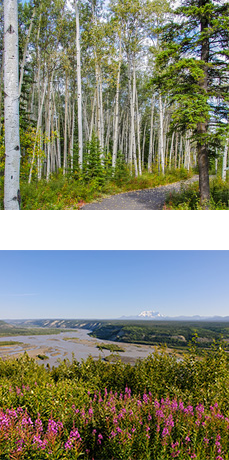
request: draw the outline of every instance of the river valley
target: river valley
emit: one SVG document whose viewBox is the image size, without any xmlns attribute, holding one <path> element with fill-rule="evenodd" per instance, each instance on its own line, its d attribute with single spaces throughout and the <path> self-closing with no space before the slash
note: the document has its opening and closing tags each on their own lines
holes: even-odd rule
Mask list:
<svg viewBox="0 0 229 460">
<path fill-rule="evenodd" d="M 83 359 L 84 361 L 90 354 L 94 359 L 103 358 L 107 358 L 111 353 L 106 349 L 100 350 L 96 347 L 102 343 L 106 343 L 106 345 L 117 344 L 116 342 L 100 340 L 89 336 L 90 330 L 82 329 L 74 329 L 74 330 L 51 335 L 36 335 L 25 336 L 3 337 L 0 338 L 0 342 L 13 341 L 21 342 L 20 344 L 0 346 L 0 358 L 18 357 L 25 352 L 31 357 L 37 359 L 40 364 L 49 363 L 50 366 L 56 366 L 59 364 L 59 360 L 68 359 L 71 361 L 73 355 L 79 362 Z M 119 344 L 124 350 L 124 352 L 117 353 L 123 361 L 133 363 L 138 359 L 145 358 L 150 354 L 154 352 L 154 347 L 149 345 L 139 345 L 119 342 Z M 44 355 L 48 358 L 44 360 L 39 359 L 38 355 Z"/>
</svg>

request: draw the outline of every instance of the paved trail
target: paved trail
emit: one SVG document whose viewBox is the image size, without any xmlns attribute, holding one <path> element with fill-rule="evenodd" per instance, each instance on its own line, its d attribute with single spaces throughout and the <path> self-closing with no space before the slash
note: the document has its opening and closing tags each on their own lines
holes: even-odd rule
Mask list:
<svg viewBox="0 0 229 460">
<path fill-rule="evenodd" d="M 198 175 L 194 175 L 191 179 L 153 188 L 143 190 L 128 192 L 112 196 L 103 200 L 99 202 L 90 203 L 85 205 L 80 209 L 84 210 L 162 210 L 165 202 L 166 196 L 169 192 L 175 191 L 179 191 L 182 185 L 190 184 L 190 183 L 198 180 Z"/>
</svg>

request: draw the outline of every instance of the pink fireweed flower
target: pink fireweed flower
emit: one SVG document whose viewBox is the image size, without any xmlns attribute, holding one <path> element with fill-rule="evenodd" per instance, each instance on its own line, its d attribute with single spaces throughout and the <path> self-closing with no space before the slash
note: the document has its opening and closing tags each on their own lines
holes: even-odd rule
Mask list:
<svg viewBox="0 0 229 460">
<path fill-rule="evenodd" d="M 92 417 L 93 415 L 93 409 L 90 407 L 88 411 L 89 417 Z"/>
<path fill-rule="evenodd" d="M 177 410 L 178 406 L 178 404 L 176 400 L 173 400 L 171 403 L 171 409 L 175 411 Z"/>
<path fill-rule="evenodd" d="M 155 399 L 154 404 L 155 409 L 159 410 L 158 409 L 160 408 L 160 404 L 157 399 L 156 401 Z"/>
<path fill-rule="evenodd" d="M 174 427 L 174 423 L 173 418 L 171 414 L 169 414 L 169 415 L 166 421 L 165 420 L 166 426 Z"/>
<path fill-rule="evenodd" d="M 70 450 L 75 446 L 73 445 L 82 441 L 82 440 L 78 431 L 79 430 L 72 430 L 70 433 L 69 437 L 66 443 L 65 444 L 65 448 L 66 450 Z"/>
<path fill-rule="evenodd" d="M 148 417 L 148 421 L 151 421 L 152 419 L 152 417 L 149 413 L 147 419 Z"/>
<path fill-rule="evenodd" d="M 165 436 L 169 435 L 169 431 L 167 427 L 165 427 L 162 432 L 162 437 L 167 437 Z"/>
<path fill-rule="evenodd" d="M 101 444 L 101 442 L 103 439 L 103 438 L 102 434 L 99 433 L 97 441 L 98 444 Z"/>
<path fill-rule="evenodd" d="M 148 396 L 145 394 L 143 394 L 143 400 L 146 405 L 148 402 Z"/>
<path fill-rule="evenodd" d="M 37 447 L 35 448 L 40 448 L 38 447 L 42 448 L 43 444 L 43 442 L 40 437 L 41 436 L 33 436 L 33 446 Z"/>
<path fill-rule="evenodd" d="M 179 446 L 179 444 L 176 440 L 176 442 L 171 444 L 171 447 L 174 449 Z"/>
<path fill-rule="evenodd" d="M 182 401 L 179 401 L 179 410 L 183 411 L 184 409 L 184 405 Z"/>
<path fill-rule="evenodd" d="M 157 410 L 156 412 L 156 416 L 159 418 L 164 418 L 165 417 L 163 412 L 161 411 L 163 410 Z"/>
<path fill-rule="evenodd" d="M 52 419 L 50 419 L 49 418 L 48 423 L 47 435 L 53 437 L 51 436 L 56 437 L 58 434 L 59 430 L 63 428 L 63 426 L 62 422 L 56 422 Z"/>
</svg>

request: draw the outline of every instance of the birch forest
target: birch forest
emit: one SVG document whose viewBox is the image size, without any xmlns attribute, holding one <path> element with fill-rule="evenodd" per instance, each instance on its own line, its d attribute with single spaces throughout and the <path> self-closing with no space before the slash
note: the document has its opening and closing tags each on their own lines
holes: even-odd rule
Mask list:
<svg viewBox="0 0 229 460">
<path fill-rule="evenodd" d="M 228 3 L 222 1 L 214 2 L 210 0 L 188 0 L 178 12 L 172 2 L 163 0 L 33 0 L 18 3 L 18 31 L 19 53 L 18 91 L 20 122 L 20 181 L 24 188 L 24 196 L 33 184 L 49 184 L 62 177 L 68 184 L 73 181 L 79 185 L 95 182 L 97 188 L 107 181 L 140 181 L 142 177 L 162 177 L 174 173 L 174 182 L 195 172 L 200 178 L 200 199 L 209 201 L 209 172 L 218 173 L 222 181 L 227 182 L 228 126 L 227 121 L 228 81 Z M 4 116 L 4 96 L 7 92 L 4 72 L 10 45 L 3 39 L 4 9 L 1 5 L 0 90 L 0 164 L 2 181 L 6 173 L 5 159 L 6 123 Z M 195 22 L 196 31 L 186 26 Z M 145 178 L 145 188 L 150 186 Z M 221 25 L 217 24 L 217 16 L 221 21 Z M 86 198 L 78 194 L 78 200 Z"/>
</svg>

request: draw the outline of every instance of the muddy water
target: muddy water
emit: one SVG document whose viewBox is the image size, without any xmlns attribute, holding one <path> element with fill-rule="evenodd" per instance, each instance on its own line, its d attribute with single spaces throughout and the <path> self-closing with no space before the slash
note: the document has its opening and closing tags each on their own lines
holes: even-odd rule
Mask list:
<svg viewBox="0 0 229 460">
<path fill-rule="evenodd" d="M 103 358 L 109 356 L 110 352 L 109 350 L 104 350 L 101 352 L 96 346 L 103 342 L 107 344 L 117 344 L 117 342 L 107 341 L 94 338 L 89 336 L 90 331 L 83 329 L 74 330 L 67 332 L 63 332 L 57 335 L 23 336 L 5 337 L 1 337 L 0 341 L 12 340 L 21 342 L 21 345 L 9 346 L 0 346 L 0 358 L 13 357 L 17 357 L 26 351 L 30 357 L 36 358 L 40 364 L 50 364 L 50 366 L 56 366 L 59 364 L 59 360 L 68 359 L 71 361 L 73 355 L 78 361 L 85 360 L 90 354 L 95 360 L 100 356 Z M 137 359 L 146 357 L 155 350 L 152 346 L 137 345 L 122 343 L 118 343 L 121 347 L 125 349 L 125 352 L 120 352 L 119 355 L 123 361 L 134 363 Z M 38 359 L 37 354 L 43 354 L 49 358 L 45 360 Z"/>
</svg>

